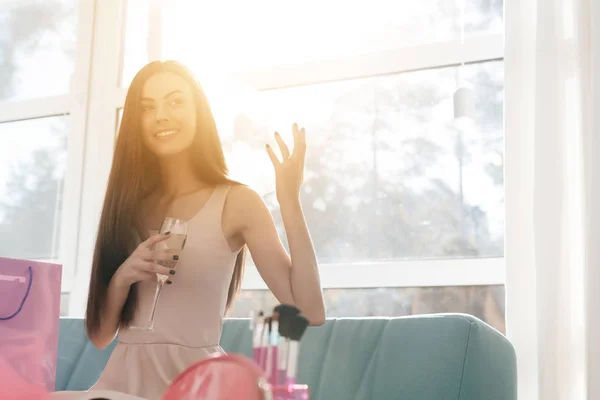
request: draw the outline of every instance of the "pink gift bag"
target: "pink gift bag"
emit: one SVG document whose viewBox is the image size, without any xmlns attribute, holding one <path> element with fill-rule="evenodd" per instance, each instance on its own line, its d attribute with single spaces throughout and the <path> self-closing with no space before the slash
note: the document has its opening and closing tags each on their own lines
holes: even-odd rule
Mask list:
<svg viewBox="0 0 600 400">
<path fill-rule="evenodd" d="M 17 385 L 16 379 L 8 379 L 9 374 L 23 378 L 18 383 L 22 388 L 26 385 L 48 391 L 54 391 L 55 386 L 59 321 L 62 266 L 55 264 L 0 258 L 0 381 L 5 387 L 7 380 Z"/>
<path fill-rule="evenodd" d="M 19 400 L 51 400 L 47 389 L 43 387 L 34 385 L 28 382 L 21 376 L 16 373 L 12 367 L 1 358 L 0 359 L 0 386 L 2 389 L 2 399 Z"/>
</svg>

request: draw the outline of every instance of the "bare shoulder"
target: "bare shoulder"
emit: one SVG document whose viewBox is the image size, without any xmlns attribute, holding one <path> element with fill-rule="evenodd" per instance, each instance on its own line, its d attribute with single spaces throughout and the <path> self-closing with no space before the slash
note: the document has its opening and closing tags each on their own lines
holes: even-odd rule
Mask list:
<svg viewBox="0 0 600 400">
<path fill-rule="evenodd" d="M 265 203 L 260 195 L 254 190 L 247 186 L 239 184 L 231 187 L 226 200 L 223 213 L 223 227 L 226 232 L 232 235 L 240 234 L 245 230 L 267 220 L 273 219 Z"/>
<path fill-rule="evenodd" d="M 228 194 L 225 207 L 227 212 L 232 215 L 242 216 L 245 214 L 259 211 L 266 208 L 266 206 L 261 196 L 256 191 L 245 185 L 240 184 L 232 186 Z"/>
</svg>

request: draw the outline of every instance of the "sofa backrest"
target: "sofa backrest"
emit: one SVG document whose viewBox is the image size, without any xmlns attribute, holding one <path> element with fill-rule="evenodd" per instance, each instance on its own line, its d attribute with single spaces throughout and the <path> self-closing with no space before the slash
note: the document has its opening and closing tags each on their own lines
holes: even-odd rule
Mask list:
<svg viewBox="0 0 600 400">
<path fill-rule="evenodd" d="M 401 399 L 516 400 L 516 359 L 513 347 L 504 336 L 474 317 L 454 314 L 395 318 L 355 318 L 329 319 L 322 327 L 309 327 L 301 343 L 298 382 L 309 384 L 312 400 L 354 399 L 359 400 L 382 399 Z M 102 351 L 95 349 L 86 338 L 82 321 L 77 319 L 61 319 L 56 390 L 85 390 L 95 383 L 106 363 L 115 344 Z M 226 319 L 220 345 L 229 352 L 251 355 L 251 338 L 248 319 Z"/>
</svg>

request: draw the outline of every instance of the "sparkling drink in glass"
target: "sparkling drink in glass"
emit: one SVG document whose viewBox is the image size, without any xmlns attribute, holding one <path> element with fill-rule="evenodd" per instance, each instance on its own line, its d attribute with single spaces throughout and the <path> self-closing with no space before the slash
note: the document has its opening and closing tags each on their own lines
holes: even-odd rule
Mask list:
<svg viewBox="0 0 600 400">
<path fill-rule="evenodd" d="M 153 230 L 148 231 L 150 236 L 159 234 L 163 235 L 170 232 L 169 238 L 156 244 L 153 249 L 165 251 L 173 255 L 179 255 L 180 251 L 184 248 L 187 236 L 187 221 L 170 217 L 164 219 L 159 231 Z M 143 329 L 150 331 L 154 331 L 154 320 L 159 299 L 164 285 L 169 277 L 161 274 L 157 274 L 157 282 L 155 294 L 151 308 L 149 319 L 147 324 Z M 168 261 L 161 261 L 157 260 L 156 263 L 172 269 L 176 267 L 177 261 L 173 259 Z"/>
</svg>

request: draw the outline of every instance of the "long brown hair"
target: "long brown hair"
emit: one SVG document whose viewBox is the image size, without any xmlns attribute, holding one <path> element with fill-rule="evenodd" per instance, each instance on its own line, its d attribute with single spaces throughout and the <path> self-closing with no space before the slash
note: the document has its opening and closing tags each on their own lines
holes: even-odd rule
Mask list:
<svg viewBox="0 0 600 400">
<path fill-rule="evenodd" d="M 160 179 L 158 159 L 142 142 L 139 110 L 142 91 L 145 83 L 153 75 L 162 72 L 170 72 L 178 75 L 188 82 L 192 90 L 196 108 L 197 129 L 192 145 L 194 169 L 199 179 L 208 184 L 215 185 L 227 183 L 238 184 L 227 177 L 228 171 L 213 115 L 204 92 L 191 73 L 186 67 L 175 61 L 157 62 L 148 64 L 140 70 L 133 80 L 127 92 L 121 123 L 115 149 L 100 221 L 93 259 L 85 322 L 87 331 L 90 336 L 99 331 L 109 283 L 119 266 L 126 260 L 137 245 L 136 233 L 143 238 L 139 224 L 140 218 L 139 212 L 142 199 L 159 187 Z M 244 248 L 237 256 L 225 308 L 229 310 L 236 295 L 240 289 L 244 263 Z M 125 328 L 131 325 L 137 306 L 137 285 L 133 284 L 120 316 L 119 328 Z"/>
</svg>

